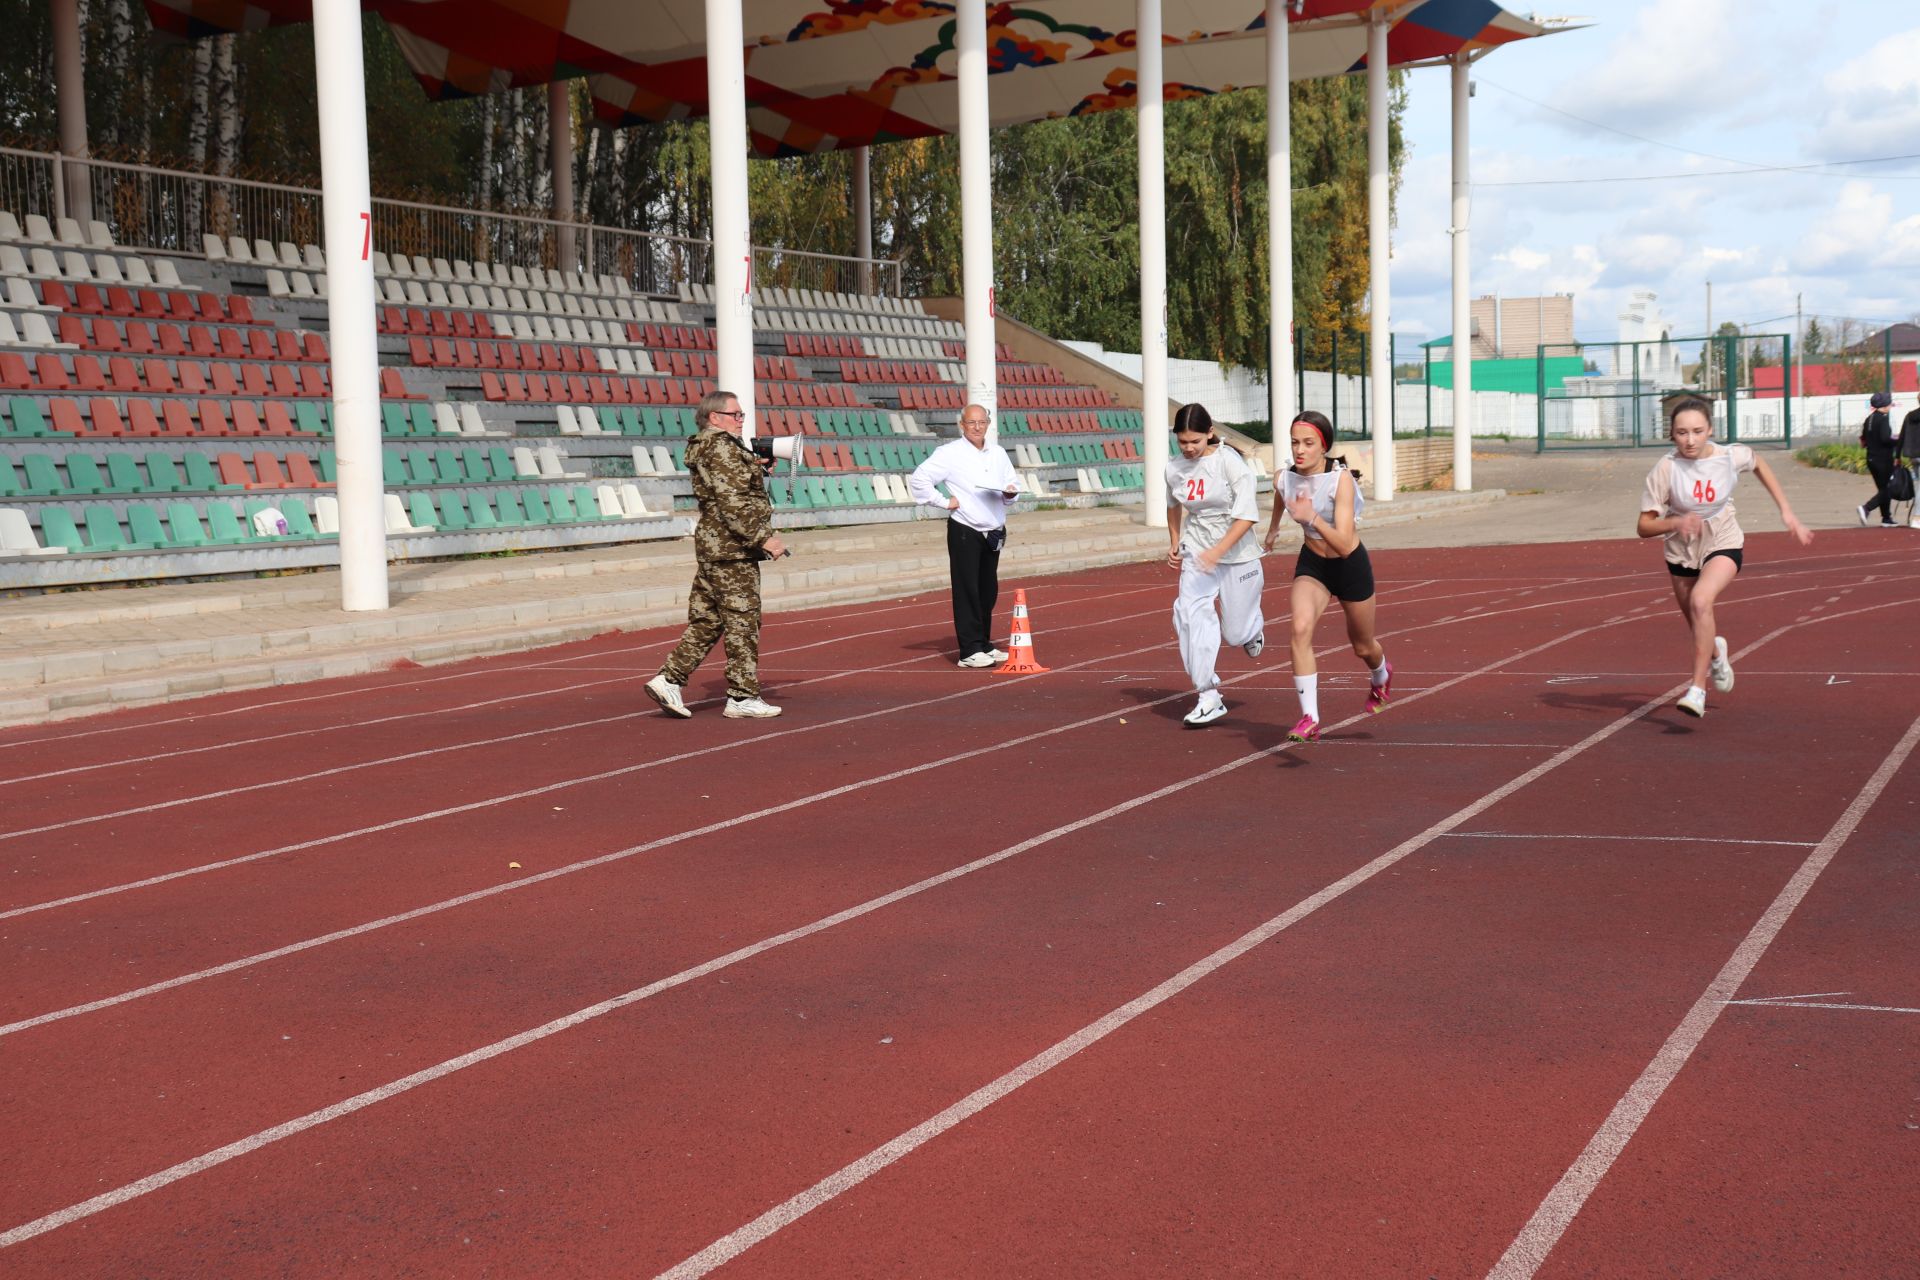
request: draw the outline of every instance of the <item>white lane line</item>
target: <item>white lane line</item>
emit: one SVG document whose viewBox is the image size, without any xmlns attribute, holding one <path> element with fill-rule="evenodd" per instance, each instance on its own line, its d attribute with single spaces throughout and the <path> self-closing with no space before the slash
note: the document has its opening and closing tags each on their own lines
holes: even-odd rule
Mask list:
<svg viewBox="0 0 1920 1280">
<path fill-rule="evenodd" d="M 1786 924 L 1790 916 L 1920 742 L 1920 719 L 1916 719 L 1749 932 L 1579 1155 L 1554 1186 L 1489 1274 L 1490 1280 L 1531 1280 L 1664 1092 Z"/>
<path fill-rule="evenodd" d="M 1395 865 L 1424 846 L 1664 705 L 1685 687 L 1679 686 L 1603 727 L 1386 852 L 1038 1054 L 911 1129 L 833 1173 L 660 1274 L 662 1280 L 688 1280 L 705 1275 L 856 1186 L 1001 1099 L 1043 1075 L 1323 907 Z"/>
<path fill-rule="evenodd" d="M 524 691 L 464 704 L 434 707 L 368 719 L 308 727 L 285 732 L 87 763 L 42 773 L 0 779 L 0 786 L 43 780 L 126 765 L 140 764 L 294 738 L 308 739 L 321 734 L 417 719 L 436 718 L 511 702 L 557 696 L 606 685 L 624 683 L 617 679 L 578 681 L 549 688 Z M 873 636 L 924 630 L 925 623 L 861 632 L 847 633 L 816 642 L 764 650 L 763 657 L 776 657 Z M 527 671 L 565 675 L 585 671 L 623 671 L 629 680 L 640 674 L 633 667 L 587 667 L 568 665 L 574 659 L 562 659 L 549 663 L 525 664 L 500 670 Z M 923 661 L 934 655 L 920 655 L 869 670 L 884 670 L 892 666 Z M 1113 622 L 1113 617 L 1097 621 L 1054 628 L 1062 631 Z M 1096 602 L 1138 591 L 1111 593 L 1085 598 Z M 1055 602 L 1055 609 L 1085 601 Z"/>
<path fill-rule="evenodd" d="M 910 710 L 997 687 L 1021 683 L 1032 677 L 1018 677 L 914 702 L 890 706 L 836 720 L 766 732 L 609 771 L 562 780 L 544 786 L 426 812 L 289 845 L 218 860 L 60 898 L 0 910 L 0 921 L 108 896 L 340 841 L 538 796 L 568 787 L 591 784 L 620 776 L 783 737 Z M 245 791 L 265 789 L 282 784 L 269 782 L 112 813 L 85 816 L 35 830 L 49 830 L 181 805 L 200 799 L 220 798 Z M 1112 659 L 1163 650 L 1172 646 L 1164 642 L 1119 654 L 1055 668 L 1052 674 L 1062 674 Z M 1391 639 L 1442 624 L 1427 622 L 1384 634 L 1382 639 Z M 1223 681 L 1223 686 L 1236 684 L 1261 674 L 1255 670 Z M 861 673 L 847 672 L 794 684 L 817 683 Z M 456 746 L 411 753 L 417 757 L 464 748 Z M 374 761 L 367 765 L 343 766 L 327 772 L 342 772 L 392 761 Z M 656 714 L 652 708 L 609 719 L 619 719 Z M 36 832 L 0 832 L 0 842 L 17 835 Z M 1321 656 L 1339 651 L 1343 646 L 1335 645 L 1319 652 Z M 1519 607 L 1505 612 L 1525 612 L 1543 605 Z M 304 781 L 319 775 L 306 775 L 290 781 Z M 1165 702 L 1184 695 L 1176 694 L 1157 701 Z M 555 730 L 542 730 L 519 736 L 531 736 Z M 1288 615 L 1282 615 L 1276 621 L 1285 621 Z M 1112 715 L 1126 714 L 1117 709 Z M 1101 624 L 1089 623 L 1080 626 L 1096 626 Z"/>
<path fill-rule="evenodd" d="M 1720 1002 L 1726 1006 L 1751 1006 L 1777 1008 L 1837 1010 L 1877 1012 L 1903 1014 L 1920 1014 L 1920 1008 L 1875 1005 L 1846 1002 L 1820 1001 L 1801 996 L 1785 996 L 1727 1000 Z"/>
<path fill-rule="evenodd" d="M 246 1154 L 687 983 L 1005 861 L 1037 847 L 1167 797 L 1190 792 L 1192 787 L 1293 747 L 1285 741 L 1077 819 L 996 852 L 658 980 L 238 1140 L 108 1192 L 0 1233 L 0 1248 L 9 1247 L 142 1196 Z M 811 803 L 810 797 L 711 824 L 697 833 L 687 833 L 592 860 L 595 865 L 692 835 L 722 830 Z M 1594 626 L 1565 634 L 1484 668 L 1489 670 L 1597 630 Z M 846 794 L 883 780 L 869 779 L 822 794 Z M 1595 735 L 1596 740 L 1638 718 L 1642 710 Z M 1065 731 L 1064 727 L 1013 740 L 1008 746 Z M 1474 679 L 1468 673 L 1426 692 L 1433 692 Z M 885 780 L 922 771 L 925 765 L 898 771 Z M 558 869 L 519 883 L 552 878 L 566 871 Z M 1339 723 L 1336 728 L 1362 721 L 1364 712 Z M 970 757 L 1001 749 L 997 745 L 966 753 Z M 1551 765 L 1537 766 L 1521 779 L 1534 777 Z M 1471 813 L 1495 802 L 1485 797 Z M 467 902 L 498 889 L 465 896 Z M 407 919 L 422 912 L 409 912 L 392 920 Z"/>
<path fill-rule="evenodd" d="M 1450 838 L 1473 839 L 1547 841 L 1575 840 L 1584 841 L 1617 841 L 1654 844 L 1667 843 L 1691 845 L 1705 843 L 1744 846 L 1773 846 L 1813 848 L 1817 842 L 1764 839 L 1742 839 L 1719 837 L 1702 837 L 1667 834 L 1645 835 L 1616 834 L 1612 835 L 1559 833 L 1537 834 L 1475 831 L 1450 833 Z"/>
<path fill-rule="evenodd" d="M 8 840 L 206 802 L 278 787 L 301 784 L 344 773 L 376 768 L 452 752 L 488 747 L 532 737 L 583 728 L 641 716 L 658 717 L 657 709 L 647 702 L 640 710 L 609 717 L 557 725 L 492 738 L 464 741 L 278 778 L 110 811 L 95 812 L 35 827 L 0 832 L 0 843 Z M 939 659 L 940 654 L 926 654 L 871 668 L 843 669 L 826 676 L 784 683 L 785 689 L 829 682 Z M 1160 615 L 1164 610 L 1154 609 L 1048 629 L 1055 633 L 1101 628 L 1120 622 Z M 1163 643 L 1101 658 L 1100 662 L 1170 647 Z M 758 734 L 726 744 L 727 748 L 742 746 L 781 734 Z M 719 703 L 720 698 L 691 701 L 690 707 Z M 1089 664 L 1081 663 L 1055 668 L 1063 673 Z M 582 781 L 597 781 L 609 775 L 592 775 Z M 816 728 L 847 722 L 843 720 L 803 728 Z M 999 681 L 1007 685 L 1018 681 Z"/>
</svg>

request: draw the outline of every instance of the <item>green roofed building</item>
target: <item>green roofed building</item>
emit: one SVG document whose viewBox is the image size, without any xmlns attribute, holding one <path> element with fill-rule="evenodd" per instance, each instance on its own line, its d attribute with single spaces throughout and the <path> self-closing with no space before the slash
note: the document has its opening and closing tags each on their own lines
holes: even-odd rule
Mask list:
<svg viewBox="0 0 1920 1280">
<path fill-rule="evenodd" d="M 1539 361 L 1535 359 L 1483 359 L 1473 360 L 1472 381 L 1474 391 L 1497 391 L 1536 395 L 1541 390 Z M 1451 390 L 1453 384 L 1451 350 L 1452 341 L 1450 335 L 1421 344 L 1427 355 L 1430 386 Z M 1545 390 L 1552 391 L 1559 389 L 1567 378 L 1584 376 L 1588 371 L 1581 356 L 1549 356 L 1545 361 Z"/>
</svg>

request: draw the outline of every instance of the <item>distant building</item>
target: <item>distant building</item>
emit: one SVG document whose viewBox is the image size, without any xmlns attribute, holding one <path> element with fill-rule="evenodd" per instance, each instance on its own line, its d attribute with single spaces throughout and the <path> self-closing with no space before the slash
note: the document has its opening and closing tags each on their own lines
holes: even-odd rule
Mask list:
<svg viewBox="0 0 1920 1280">
<path fill-rule="evenodd" d="M 1920 326 L 1912 323 L 1900 322 L 1870 335 L 1843 350 L 1842 355 L 1879 355 L 1886 353 L 1895 356 L 1910 355 L 1920 355 Z"/>
<path fill-rule="evenodd" d="M 1571 345 L 1574 341 L 1574 311 L 1572 293 L 1536 297 L 1500 299 L 1498 305 L 1499 323 L 1497 347 L 1499 357 L 1506 359 L 1535 359 L 1541 345 Z"/>
</svg>

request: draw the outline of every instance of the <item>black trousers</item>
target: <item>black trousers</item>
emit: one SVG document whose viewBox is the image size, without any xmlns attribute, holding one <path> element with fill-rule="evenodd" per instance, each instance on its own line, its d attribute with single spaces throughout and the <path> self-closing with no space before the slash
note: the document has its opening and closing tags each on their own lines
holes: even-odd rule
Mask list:
<svg viewBox="0 0 1920 1280">
<path fill-rule="evenodd" d="M 1892 523 L 1891 505 L 1886 490 L 1893 468 L 1892 457 L 1881 458 L 1869 453 L 1866 461 L 1870 476 L 1875 485 L 1876 493 L 1864 506 L 1864 510 L 1871 512 L 1878 509 L 1883 523 Z"/>
<path fill-rule="evenodd" d="M 1004 534 L 998 530 L 994 535 L 985 534 L 949 517 L 947 524 L 947 543 L 950 563 L 954 627 L 961 659 L 991 650 L 992 617 L 998 594 L 997 566 Z"/>
</svg>

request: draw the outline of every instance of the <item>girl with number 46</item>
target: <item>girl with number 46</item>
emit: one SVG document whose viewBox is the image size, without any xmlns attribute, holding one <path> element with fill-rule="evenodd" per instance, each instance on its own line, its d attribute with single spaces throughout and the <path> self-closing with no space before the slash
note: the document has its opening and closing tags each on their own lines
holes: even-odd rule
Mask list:
<svg viewBox="0 0 1920 1280">
<path fill-rule="evenodd" d="M 1777 480 L 1766 462 L 1745 445 L 1716 445 L 1712 439 L 1712 404 L 1698 397 L 1685 397 L 1672 407 L 1668 423 L 1674 451 L 1660 459 L 1648 476 L 1636 530 L 1640 538 L 1663 537 L 1665 557 L 1677 604 L 1693 635 L 1692 684 L 1676 705 L 1689 716 L 1704 717 L 1708 680 L 1719 694 L 1731 691 L 1735 680 L 1725 639 L 1717 635 L 1713 605 L 1741 570 L 1744 536 L 1730 498 L 1740 475 L 1751 471 L 1774 501 L 1788 530 L 1802 546 L 1811 543 L 1812 533 L 1795 517 Z"/>
</svg>

